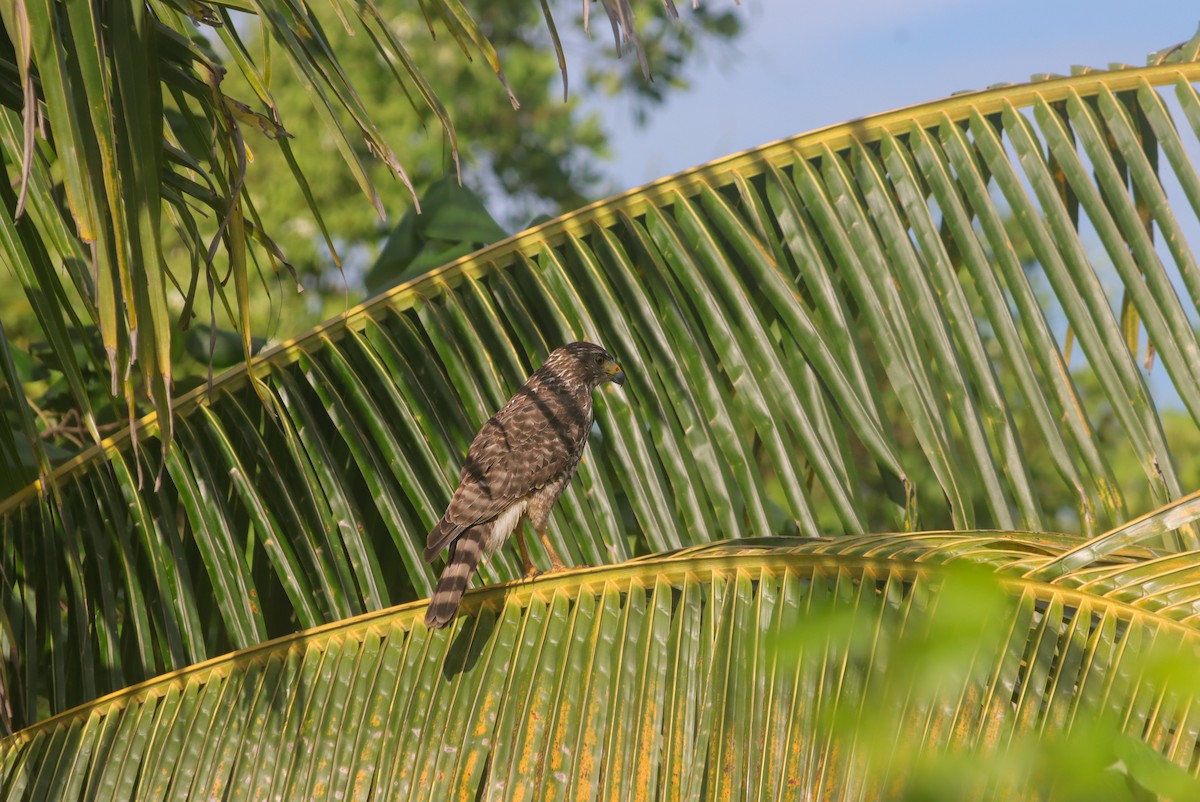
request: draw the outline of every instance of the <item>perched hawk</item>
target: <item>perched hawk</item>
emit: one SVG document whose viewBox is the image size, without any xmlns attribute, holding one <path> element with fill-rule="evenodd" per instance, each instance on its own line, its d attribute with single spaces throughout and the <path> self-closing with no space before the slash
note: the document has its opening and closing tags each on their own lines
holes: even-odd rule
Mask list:
<svg viewBox="0 0 1200 802">
<path fill-rule="evenodd" d="M 554 570 L 563 566 L 543 531 L 550 511 L 577 469 L 593 420 L 592 390 L 606 381 L 624 384 L 623 370 L 603 348 L 589 342 L 576 342 L 556 349 L 500 411 L 485 423 L 470 445 L 458 486 L 443 517 L 430 533 L 423 557 L 430 562 L 449 545 L 449 559 L 431 598 L 425 620 L 427 628 L 442 628 L 452 621 L 462 596 L 481 557 L 494 553 L 515 529 L 527 576 L 534 572 L 519 526 L 523 517 L 528 517 L 546 546 Z"/>
</svg>

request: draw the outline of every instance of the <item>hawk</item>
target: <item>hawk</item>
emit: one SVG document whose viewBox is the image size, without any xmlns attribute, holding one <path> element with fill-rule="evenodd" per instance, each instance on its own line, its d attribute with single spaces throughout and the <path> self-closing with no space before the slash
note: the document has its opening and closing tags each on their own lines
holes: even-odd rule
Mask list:
<svg viewBox="0 0 1200 802">
<path fill-rule="evenodd" d="M 535 573 L 519 526 L 527 517 L 547 548 L 553 571 L 564 567 L 543 531 L 550 511 L 576 471 L 593 422 L 593 390 L 606 381 L 624 384 L 623 370 L 603 348 L 590 342 L 575 342 L 556 349 L 503 408 L 485 423 L 471 443 L 457 488 L 444 515 L 430 533 L 423 557 L 429 563 L 448 545 L 450 555 L 429 603 L 425 626 L 442 629 L 452 621 L 464 591 L 481 558 L 497 551 L 515 530 L 527 577 Z"/>
</svg>

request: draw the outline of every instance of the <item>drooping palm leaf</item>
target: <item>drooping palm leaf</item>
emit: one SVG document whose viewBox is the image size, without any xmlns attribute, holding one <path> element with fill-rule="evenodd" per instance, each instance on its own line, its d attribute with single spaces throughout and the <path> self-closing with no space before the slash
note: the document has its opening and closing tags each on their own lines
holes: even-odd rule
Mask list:
<svg viewBox="0 0 1200 802">
<path fill-rule="evenodd" d="M 0 505 L 0 556 L 10 630 L 3 662 L 17 722 L 28 723 L 119 687 L 233 648 L 428 594 L 434 574 L 420 559 L 421 542 L 447 500 L 470 436 L 554 346 L 579 336 L 601 341 L 624 363 L 629 383 L 598 398 L 598 433 L 550 528 L 556 549 L 590 565 L 737 536 L 847 534 L 945 527 L 1101 531 L 1193 489 L 1182 485 L 1166 424 L 1185 439 L 1198 429 L 1195 310 L 1200 294 L 1193 254 L 1179 234 L 1194 226 L 1200 204 L 1164 201 L 1164 186 L 1200 187 L 1187 152 L 1197 141 L 1199 64 L 1184 62 L 1002 87 L 860 120 L 741 154 L 581 210 L 439 269 L 219 378 L 211 395 L 195 392 L 174 407 L 179 436 L 169 449 L 160 492 L 138 492 L 137 475 L 160 472 L 154 448 L 132 453 L 128 432 L 57 471 L 60 503 L 31 488 Z M 502 552 L 482 572 L 483 581 L 512 578 L 517 561 Z M 1195 548 L 1197 533 L 1186 526 L 1149 545 Z M 1151 381 L 1175 389 L 1180 409 L 1155 404 Z M 141 438 L 154 439 L 161 425 L 153 415 L 138 423 Z"/>
<path fill-rule="evenodd" d="M 785 799 L 804 790 L 815 799 L 898 799 L 922 782 L 939 781 L 937 760 L 961 761 L 963 787 L 923 798 L 963 799 L 997 789 L 1021 800 L 1052 789 L 1067 797 L 1119 799 L 1125 780 L 1145 787 L 1196 790 L 1194 757 L 1200 738 L 1194 707 L 1200 690 L 1190 672 L 1171 676 L 1200 650 L 1197 632 L 1157 613 L 1158 605 L 1021 578 L 1019 567 L 1044 563 L 1072 544 L 1071 537 L 959 532 L 808 540 L 777 538 L 702 546 L 644 560 L 493 587 L 467 594 L 459 624 L 447 631 L 426 630 L 420 602 L 294 635 L 155 679 L 53 718 L 0 743 L 0 793 L 31 800 L 196 798 L 386 799 Z M 1058 765 L 1048 743 L 1091 750 Z M 1126 778 L 1102 772 L 1115 753 L 1127 761 Z M 1106 559 L 1110 571 L 1131 566 L 1128 554 Z M 963 573 L 967 561 L 986 567 Z"/>
<path fill-rule="evenodd" d="M 333 250 L 332 239 L 293 156 L 269 83 L 271 69 L 293 69 L 357 183 L 383 216 L 384 210 L 359 154 L 362 144 L 407 185 L 404 169 L 327 39 L 308 1 L 121 0 L 103 4 L 31 0 L 0 4 L 0 148 L 10 169 L 0 192 L 0 262 L 17 276 L 46 340 L 52 344 L 87 434 L 100 441 L 99 419 L 136 418 L 147 402 L 158 414 L 162 444 L 171 440 L 171 333 L 207 308 L 223 308 L 250 358 L 250 289 L 255 266 L 283 269 L 283 257 L 259 224 L 244 181 L 251 147 L 279 147 L 308 198 L 318 227 Z M 374 2 L 334 2 L 340 24 L 369 39 L 417 115 L 440 123 L 457 160 L 456 138 L 447 110 Z M 458 0 L 429 0 L 420 6 L 431 31 L 444 29 L 469 58 L 478 54 L 507 89 L 496 49 Z M 7 495 L 48 469 L 44 458 L 27 459 L 8 431 L 0 441 L 0 491 Z M 92 399 L 81 377 L 88 370 L 110 375 L 113 399 Z M 256 25 L 270 43 L 264 53 L 251 53 L 242 38 Z M 100 348 L 75 352 L 70 339 L 99 331 Z M 226 71 L 238 72 L 249 97 L 233 97 Z M 614 30 L 635 37 L 630 14 L 613 16 Z M 33 413 L 22 398 L 16 411 L 28 423 Z M 171 306 L 173 291 L 182 296 L 182 310 Z M 168 258 L 175 245 L 187 258 Z"/>
</svg>

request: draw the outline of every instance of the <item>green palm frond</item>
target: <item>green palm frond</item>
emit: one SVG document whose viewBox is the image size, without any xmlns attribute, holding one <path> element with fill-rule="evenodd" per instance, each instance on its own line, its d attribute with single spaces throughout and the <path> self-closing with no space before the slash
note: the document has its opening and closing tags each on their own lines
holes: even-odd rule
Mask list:
<svg viewBox="0 0 1200 802">
<path fill-rule="evenodd" d="M 471 435 L 554 346 L 581 337 L 603 342 L 622 362 L 630 381 L 597 399 L 598 432 L 550 527 L 554 547 L 578 563 L 602 564 L 736 536 L 850 534 L 924 529 L 1066 531 L 1092 536 L 1192 491 L 1179 466 L 1200 419 L 1194 319 L 1200 284 L 1185 232 L 1196 223 L 1200 182 L 1187 153 L 1197 140 L 1199 64 L 1180 62 L 1003 87 L 871 117 L 749 151 L 582 209 L 436 270 L 265 354 L 174 406 L 176 436 L 162 462 L 153 447 L 133 451 L 128 431 L 55 471 L 56 496 L 36 485 L 0 504 L 0 554 L 7 620 L 3 663 L 17 723 L 30 723 L 134 682 L 272 637 L 425 596 L 434 576 L 420 558 L 421 543 L 446 501 Z M 1195 550 L 1200 542 L 1191 525 L 1157 534 L 1147 547 Z M 502 552 L 482 572 L 486 583 L 517 576 L 516 559 Z M 143 442 L 162 435 L 162 419 L 152 415 L 137 422 Z M 162 488 L 139 493 L 136 477 L 162 472 Z M 1154 385 L 1178 396 L 1177 406 L 1156 404 Z M 1179 185 L 1188 201 L 1167 202 L 1164 187 Z"/>
<path fill-rule="evenodd" d="M 1122 777 L 1101 773 L 1111 755 L 1072 757 L 1075 773 L 1056 763 L 1049 742 L 1133 752 L 1127 779 L 1146 787 L 1196 790 L 1193 764 L 1200 737 L 1193 706 L 1198 692 L 1193 666 L 1200 635 L 1126 595 L 1085 592 L 1020 576 L 1021 564 L 1050 560 L 1072 544 L 1070 537 L 974 532 L 808 539 L 775 538 L 710 544 L 628 563 L 486 588 L 466 595 L 461 623 L 447 632 L 426 630 L 420 602 L 282 638 L 138 685 L 52 718 L 0 744 L 0 788 L 8 797 L 33 800 L 205 798 L 370 799 L 662 798 L 784 799 L 806 789 L 819 799 L 895 799 L 936 777 L 937 759 L 970 765 L 958 799 L 990 791 L 1026 799 L 1051 789 L 1076 798 L 1119 798 Z M 1105 560 L 1113 570 L 1135 564 L 1126 555 Z M 1018 760 L 1033 742 L 1041 753 Z M 987 568 L 963 572 L 970 560 Z"/>
</svg>

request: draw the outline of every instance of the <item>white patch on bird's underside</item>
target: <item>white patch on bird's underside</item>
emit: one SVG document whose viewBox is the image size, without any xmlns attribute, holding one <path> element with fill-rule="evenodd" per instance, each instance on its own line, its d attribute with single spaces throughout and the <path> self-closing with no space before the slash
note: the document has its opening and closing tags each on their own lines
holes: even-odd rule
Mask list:
<svg viewBox="0 0 1200 802">
<path fill-rule="evenodd" d="M 528 500 L 524 499 L 514 503 L 498 516 L 494 521 L 491 536 L 487 538 L 485 546 L 484 555 L 489 556 L 500 548 L 519 524 L 528 504 Z"/>
</svg>

